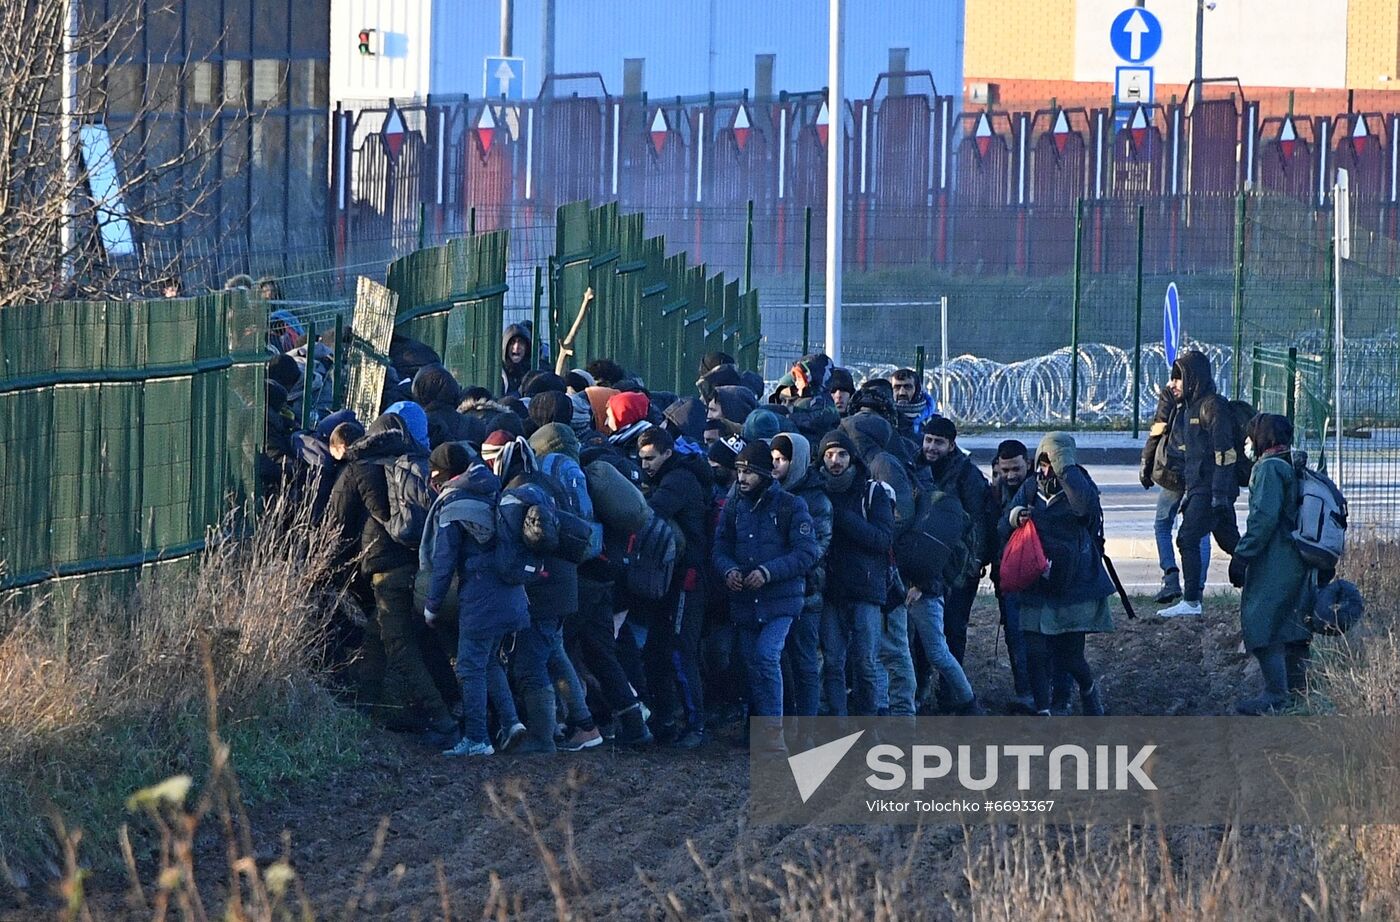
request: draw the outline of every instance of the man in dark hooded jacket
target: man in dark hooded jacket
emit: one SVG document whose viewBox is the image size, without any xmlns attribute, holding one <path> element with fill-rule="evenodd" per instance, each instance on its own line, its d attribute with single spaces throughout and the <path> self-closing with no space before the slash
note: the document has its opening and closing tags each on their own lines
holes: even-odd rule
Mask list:
<svg viewBox="0 0 1400 922">
<path fill-rule="evenodd" d="M 784 433 L 773 438 L 771 451 L 774 477 L 785 491 L 800 498 L 806 503 L 818 549 L 817 560 L 806 575 L 804 599 L 800 615 L 794 620 L 787 637 L 784 654 L 788 659 L 792 676 L 792 713 L 798 716 L 816 716 L 820 702 L 821 680 L 819 651 L 826 558 L 832 536 L 832 505 L 825 489 L 819 468 L 811 466 L 811 447 L 805 438 Z"/>
<path fill-rule="evenodd" d="M 678 560 L 671 587 L 662 600 L 638 604 L 649 627 L 644 653 L 648 687 L 653 697 L 655 728 L 658 738 L 684 748 L 696 748 L 704 742 L 704 698 L 700 667 L 700 646 L 703 630 L 705 571 L 709 547 L 708 515 L 710 507 L 709 491 L 701 473 L 708 465 L 698 456 L 688 458 L 677 451 L 672 437 L 664 429 L 653 427 L 642 432 L 637 441 L 639 461 L 646 478 L 646 498 L 654 513 L 676 526 L 685 545 L 683 556 Z M 684 726 L 674 729 L 669 725 L 678 702 L 683 712 Z"/>
<path fill-rule="evenodd" d="M 747 418 L 758 406 L 758 400 L 748 388 L 738 385 L 720 387 L 716 389 L 714 395 L 707 403 L 707 419 L 712 420 L 722 420 L 726 425 L 727 435 L 739 435 Z"/>
<path fill-rule="evenodd" d="M 892 389 L 898 432 L 906 439 L 916 441 L 924 423 L 938 413 L 938 405 L 934 397 L 923 388 L 914 369 L 902 368 L 892 373 L 888 379 Z"/>
<path fill-rule="evenodd" d="M 517 323 L 506 326 L 502 340 L 501 397 L 520 397 L 525 376 L 532 368 L 532 333 L 527 323 Z"/>
<path fill-rule="evenodd" d="M 1168 606 L 1182 597 L 1181 580 L 1174 549 L 1173 531 L 1184 497 L 1185 446 L 1171 439 L 1174 422 L 1184 409 L 1181 397 L 1181 377 L 1174 377 L 1161 391 L 1153 421 L 1141 456 L 1140 481 L 1145 489 L 1160 488 L 1154 519 L 1154 529 L 1162 578 L 1162 584 L 1154 600 Z M 1211 554 L 1209 535 L 1201 540 L 1201 580 L 1205 580 Z M 1185 430 L 1177 429 L 1179 436 Z"/>
<path fill-rule="evenodd" d="M 1239 494 L 1237 465 L 1235 424 L 1229 404 L 1216 390 L 1208 357 L 1199 351 L 1191 350 L 1181 353 L 1171 368 L 1172 379 L 1180 379 L 1182 406 L 1167 437 L 1184 449 L 1184 498 L 1182 506 L 1182 522 L 1176 538 L 1182 573 L 1182 601 L 1158 614 L 1166 617 L 1200 615 L 1204 585 L 1200 549 L 1201 540 L 1211 534 L 1225 553 L 1232 554 L 1240 539 L 1233 505 Z"/>
<path fill-rule="evenodd" d="M 426 629 L 414 611 L 413 594 L 418 558 L 416 550 L 394 539 L 385 527 L 392 515 L 386 468 L 402 455 L 418 453 L 426 459 L 426 451 L 415 445 L 399 416 L 384 413 L 371 424 L 364 437 L 343 451 L 344 467 L 331 494 L 327 517 L 337 536 L 337 560 L 344 566 L 358 559 L 359 573 L 368 580 L 373 595 L 378 644 L 367 642 L 366 658 L 372 661 L 381 657 L 384 684 L 383 703 L 401 712 L 389 719 L 390 726 L 408 727 L 403 708 L 418 707 L 428 716 L 429 744 L 443 746 L 455 744 L 457 725 L 424 662 L 420 649 L 420 633 Z"/>
<path fill-rule="evenodd" d="M 880 678 L 881 607 L 888 598 L 889 560 L 895 527 L 891 502 L 884 488 L 871 482 L 856 445 L 845 432 L 839 429 L 827 434 L 821 442 L 822 478 L 832 506 L 832 538 L 827 561 L 826 602 L 821 628 L 823 659 L 822 678 L 827 704 L 833 716 L 848 715 L 847 658 L 852 660 L 855 698 L 852 708 L 857 714 L 874 715 Z"/>
<path fill-rule="evenodd" d="M 984 475 L 957 444 L 957 429 L 952 420 L 935 415 L 924 423 L 921 430 L 923 463 L 928 467 L 935 490 L 957 497 L 968 519 L 967 541 L 968 561 L 959 582 L 948 588 L 945 597 L 944 627 L 949 649 L 960 664 L 964 661 L 967 628 L 982 571 L 990 560 L 994 520 L 987 514 L 986 503 L 988 483 Z"/>
</svg>

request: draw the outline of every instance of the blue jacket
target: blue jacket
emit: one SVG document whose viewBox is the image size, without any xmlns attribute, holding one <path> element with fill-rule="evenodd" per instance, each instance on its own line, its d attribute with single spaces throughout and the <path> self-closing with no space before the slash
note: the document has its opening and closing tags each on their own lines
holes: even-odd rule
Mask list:
<svg viewBox="0 0 1400 922">
<path fill-rule="evenodd" d="M 737 623 L 762 624 L 782 617 L 795 618 L 802 612 L 805 589 L 805 576 L 819 558 L 819 551 L 811 518 L 804 500 L 782 490 L 778 483 L 772 482 L 753 500 L 735 488 L 730 492 L 716 530 L 712 561 L 721 581 L 728 572 L 736 569 L 746 574 L 755 569 L 763 569 L 768 574 L 768 582 L 758 591 L 744 590 L 730 595 L 730 614 Z"/>
<path fill-rule="evenodd" d="M 425 607 L 440 612 L 454 576 L 458 579 L 459 631 L 474 637 L 494 636 L 529 627 L 528 600 L 524 586 L 506 582 L 511 556 L 506 543 L 493 537 L 483 541 L 485 530 L 494 530 L 496 497 L 500 487 L 498 478 L 482 464 L 473 464 L 465 473 L 449 481 L 430 512 L 428 528 L 432 533 L 431 565 L 432 575 Z"/>
</svg>

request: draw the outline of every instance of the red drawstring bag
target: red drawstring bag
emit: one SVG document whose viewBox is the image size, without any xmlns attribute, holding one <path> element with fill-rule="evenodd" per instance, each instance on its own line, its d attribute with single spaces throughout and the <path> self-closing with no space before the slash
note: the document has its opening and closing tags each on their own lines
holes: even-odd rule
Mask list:
<svg viewBox="0 0 1400 922">
<path fill-rule="evenodd" d="M 1014 530 L 1008 540 L 1003 553 L 1000 568 L 1000 587 L 1003 592 L 1020 593 L 1034 588 L 1046 573 L 1050 564 L 1033 521 L 1029 521 Z"/>
</svg>

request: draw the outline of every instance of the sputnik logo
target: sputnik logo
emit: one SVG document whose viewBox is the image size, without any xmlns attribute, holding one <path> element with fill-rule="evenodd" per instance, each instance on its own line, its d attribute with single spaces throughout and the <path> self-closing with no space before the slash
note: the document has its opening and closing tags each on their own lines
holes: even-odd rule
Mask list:
<svg viewBox="0 0 1400 922">
<path fill-rule="evenodd" d="M 788 762 L 798 789 L 802 802 L 806 803 L 866 731 L 863 730 L 788 757 Z"/>
</svg>

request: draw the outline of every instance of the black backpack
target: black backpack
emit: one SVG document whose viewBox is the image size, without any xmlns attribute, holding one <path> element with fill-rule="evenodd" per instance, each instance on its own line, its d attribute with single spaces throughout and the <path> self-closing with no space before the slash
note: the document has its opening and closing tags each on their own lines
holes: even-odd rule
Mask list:
<svg viewBox="0 0 1400 922">
<path fill-rule="evenodd" d="M 616 568 L 621 582 L 629 593 L 643 599 L 655 601 L 664 597 L 671 585 L 679 555 L 675 531 L 662 516 L 652 514 L 643 528 L 605 546 L 605 556 Z"/>
<path fill-rule="evenodd" d="M 398 457 L 377 462 L 384 468 L 390 512 L 389 520 L 379 523 L 394 541 L 415 550 L 420 546 L 429 511 L 436 497 L 430 486 L 430 474 L 427 459 L 422 456 L 403 455 Z"/>
<path fill-rule="evenodd" d="M 927 591 L 937 591 L 954 586 L 962 578 L 971 553 L 968 541 L 970 518 L 955 495 L 941 491 L 931 491 L 920 496 L 918 504 L 919 510 L 914 525 L 894 542 L 896 560 L 901 571 L 912 583 Z"/>
</svg>

